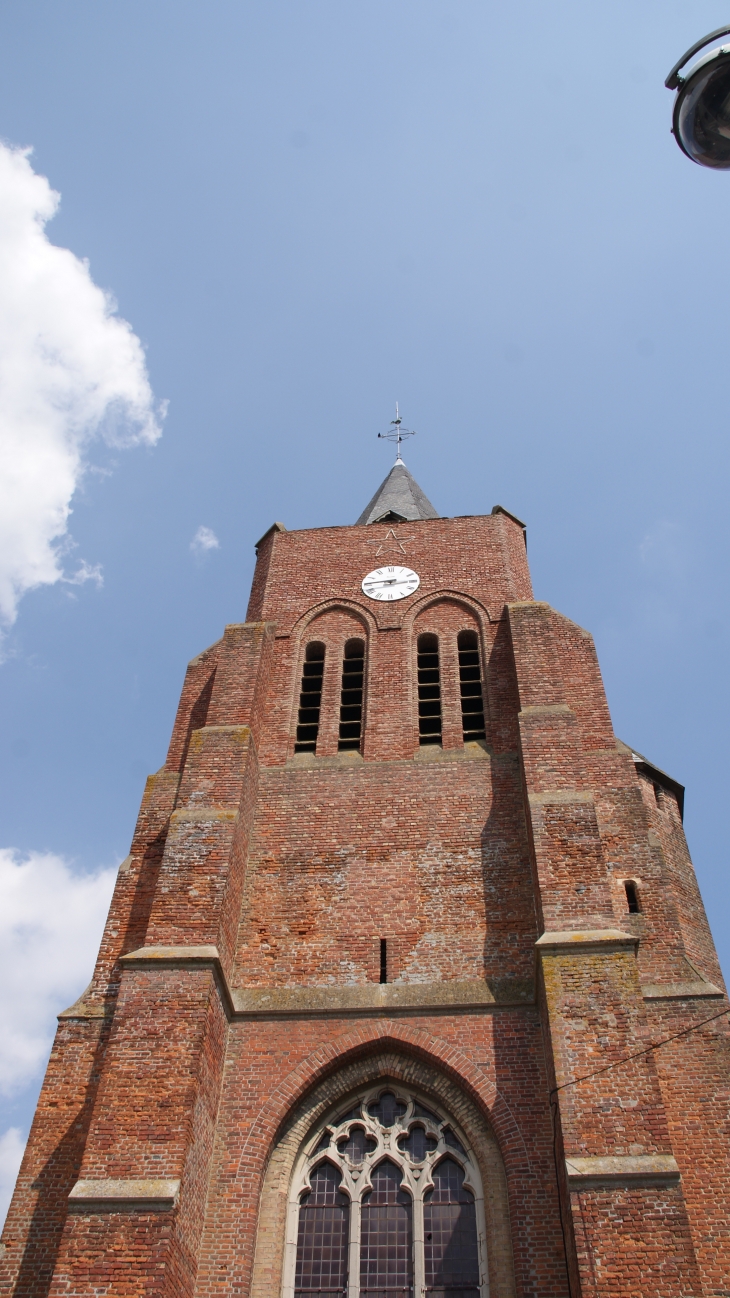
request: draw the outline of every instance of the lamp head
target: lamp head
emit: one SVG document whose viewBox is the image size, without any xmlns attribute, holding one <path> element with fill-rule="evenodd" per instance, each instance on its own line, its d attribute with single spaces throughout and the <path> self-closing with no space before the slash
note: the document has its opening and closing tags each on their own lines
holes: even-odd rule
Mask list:
<svg viewBox="0 0 730 1298">
<path fill-rule="evenodd" d="M 674 104 L 672 130 L 679 145 L 685 154 L 698 164 L 715 169 L 730 169 L 730 44 L 723 45 L 709 52 L 694 65 L 685 76 L 679 76 L 679 70 L 696 53 L 719 36 L 730 32 L 730 26 L 725 26 L 696 43 L 673 68 L 665 83 L 669 89 L 678 89 Z"/>
</svg>

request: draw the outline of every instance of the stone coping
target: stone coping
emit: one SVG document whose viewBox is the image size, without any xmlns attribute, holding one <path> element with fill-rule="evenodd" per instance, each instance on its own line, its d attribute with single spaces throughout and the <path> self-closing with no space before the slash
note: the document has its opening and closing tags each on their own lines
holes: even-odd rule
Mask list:
<svg viewBox="0 0 730 1298">
<path fill-rule="evenodd" d="M 216 821 L 229 822 L 237 822 L 239 815 L 237 807 L 206 807 L 186 806 L 173 811 L 170 818 L 171 825 L 175 825 L 181 822 L 189 821 L 194 822 L 212 822 Z"/>
<path fill-rule="evenodd" d="M 546 931 L 536 942 L 537 951 L 543 954 L 564 953 L 572 950 L 577 954 L 589 954 L 598 952 L 605 954 L 618 950 L 637 949 L 640 940 L 637 936 L 615 929 L 593 929 L 570 931 Z"/>
<path fill-rule="evenodd" d="M 126 1179 L 87 1179 L 77 1181 L 69 1195 L 69 1208 L 77 1212 L 108 1212 L 129 1210 L 142 1211 L 168 1211 L 174 1208 L 179 1194 L 180 1179 Z"/>
<path fill-rule="evenodd" d="M 639 1183 L 650 1184 L 679 1182 L 680 1176 L 679 1168 L 673 1155 L 620 1156 L 566 1157 L 565 1164 L 570 1188 L 574 1189 Z"/>
<path fill-rule="evenodd" d="M 572 788 L 557 788 L 528 793 L 528 800 L 530 807 L 538 807 L 550 805 L 561 805 L 590 804 L 594 802 L 594 793 L 590 790 L 583 790 Z"/>
<path fill-rule="evenodd" d="M 188 946 L 168 946 L 159 945 L 140 948 L 121 957 L 121 963 L 133 967 L 147 965 L 160 966 L 164 964 L 171 965 L 200 964 L 220 964 L 219 951 L 215 945 Z"/>
<path fill-rule="evenodd" d="M 71 1006 L 57 1015 L 59 1021 L 63 1020 L 80 1019 L 86 1020 L 93 1019 L 104 1019 L 113 1017 L 113 1005 L 108 1002 L 88 1002 L 80 999 Z"/>
<path fill-rule="evenodd" d="M 643 984 L 641 989 L 644 1000 L 679 1000 L 699 998 L 724 998 L 725 994 L 722 990 L 709 982 L 701 981 L 670 984 Z"/>
</svg>

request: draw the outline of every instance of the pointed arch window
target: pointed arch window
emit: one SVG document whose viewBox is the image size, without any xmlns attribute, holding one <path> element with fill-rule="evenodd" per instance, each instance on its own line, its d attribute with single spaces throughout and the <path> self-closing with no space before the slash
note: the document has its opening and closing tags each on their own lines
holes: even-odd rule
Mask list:
<svg viewBox="0 0 730 1298">
<path fill-rule="evenodd" d="M 479 1171 L 465 1137 L 446 1115 L 422 1104 L 417 1096 L 389 1082 L 362 1090 L 356 1100 L 319 1127 L 308 1138 L 295 1170 L 290 1201 L 284 1298 L 423 1298 L 487 1298 L 488 1289 L 483 1197 Z"/>
</svg>

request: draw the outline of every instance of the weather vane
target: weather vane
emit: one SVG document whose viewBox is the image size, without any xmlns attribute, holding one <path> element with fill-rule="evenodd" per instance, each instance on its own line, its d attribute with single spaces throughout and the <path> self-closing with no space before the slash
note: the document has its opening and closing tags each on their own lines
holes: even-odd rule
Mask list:
<svg viewBox="0 0 730 1298">
<path fill-rule="evenodd" d="M 398 404 L 396 401 L 396 418 L 390 424 L 390 431 L 383 433 L 378 433 L 378 438 L 385 439 L 390 441 L 396 443 L 397 449 L 396 464 L 403 464 L 400 450 L 401 442 L 411 436 L 415 435 L 416 430 L 409 430 L 402 427 L 402 422 L 399 412 Z"/>
</svg>

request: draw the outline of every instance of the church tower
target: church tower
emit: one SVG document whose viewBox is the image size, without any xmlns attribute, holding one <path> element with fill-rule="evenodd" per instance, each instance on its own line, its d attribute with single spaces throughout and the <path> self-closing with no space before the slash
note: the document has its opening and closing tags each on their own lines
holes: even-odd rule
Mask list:
<svg viewBox="0 0 730 1298">
<path fill-rule="evenodd" d="M 165 765 L 148 780 L 129 857 L 122 863 L 93 979 L 79 1001 L 62 1014 L 3 1239 L 0 1291 L 15 1298 L 484 1298 L 705 1298 L 730 1293 L 730 1027 L 724 985 L 682 830 L 683 787 L 615 737 L 590 634 L 532 595 L 523 523 L 500 505 L 487 515 L 441 518 L 398 456 L 397 462 L 355 525 L 290 531 L 276 522 L 260 540 L 248 614 L 189 664 Z"/>
</svg>

